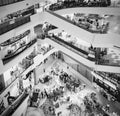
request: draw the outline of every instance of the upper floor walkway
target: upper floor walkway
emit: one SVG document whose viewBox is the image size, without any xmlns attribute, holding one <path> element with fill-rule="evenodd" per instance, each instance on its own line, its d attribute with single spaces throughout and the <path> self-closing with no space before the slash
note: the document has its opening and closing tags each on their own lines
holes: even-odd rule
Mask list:
<svg viewBox="0 0 120 116">
<path fill-rule="evenodd" d="M 44 12 L 45 16 L 45 21 L 50 23 L 50 24 L 54 25 L 60 29 L 64 30 L 72 35 L 73 35 L 80 38 L 81 39 L 87 42 L 92 44 L 95 47 L 106 47 L 104 48 L 108 47 L 107 48 L 115 46 L 119 46 L 118 47 L 120 46 L 120 42 L 119 39 L 120 35 L 119 34 L 111 33 L 102 34 L 96 33 L 92 33 L 85 29 L 79 27 L 75 25 L 69 21 L 65 18 L 57 14 L 50 11 L 46 11 L 48 12 Z"/>
<path fill-rule="evenodd" d="M 95 63 L 95 61 L 90 60 L 89 57 L 88 58 L 85 54 L 83 58 L 83 56 L 81 56 L 81 52 L 71 47 L 70 46 L 63 43 L 58 40 L 58 42 L 56 39 L 52 38 L 48 38 L 50 37 L 46 38 L 45 40 L 41 40 L 47 42 L 56 48 L 69 56 L 79 62 L 90 68 L 91 68 L 91 70 L 101 71 L 105 72 L 120 73 L 120 67 L 118 66 L 103 65 L 99 65 Z"/>
<path fill-rule="evenodd" d="M 20 2 L 16 2 L 16 3 L 3 6 L 0 7 L 0 18 L 1 18 L 9 14 L 22 10 L 27 8 L 31 6 L 36 4 L 46 2 L 43 0 L 33 0 L 35 1 L 31 0 L 21 0 Z"/>
<path fill-rule="evenodd" d="M 60 15 L 63 15 L 73 13 L 82 13 L 91 14 L 89 13 L 96 14 L 100 14 L 115 15 L 119 15 L 120 13 L 119 7 L 93 7 L 78 7 L 76 8 L 69 8 L 58 10 L 54 12 L 49 11 L 47 12 L 43 12 L 35 14 L 29 17 L 29 21 L 26 24 L 22 25 L 21 26 L 14 29 L 10 30 L 6 33 L 2 34 L 0 37 L 0 43 L 8 39 L 8 37 L 12 37 L 17 35 L 17 33 L 18 33 L 25 30 L 27 27 L 27 29 L 32 28 L 38 24 L 42 23 L 46 21 L 58 27 L 67 31 L 73 35 L 77 36 L 78 37 L 82 36 L 82 38 L 86 41 L 90 43 L 95 47 L 103 47 L 120 46 L 120 42 L 119 39 L 120 35 L 115 33 L 105 33 L 103 34 L 94 32 L 94 31 L 91 32 L 90 30 L 83 28 L 80 26 L 76 25 L 71 21 L 70 21 Z M 69 31 L 68 29 L 69 27 Z M 110 11 L 112 12 L 109 12 Z M 61 25 L 62 24 L 64 25 Z M 64 26 L 65 25 L 67 26 Z"/>
<path fill-rule="evenodd" d="M 120 13 L 120 9 L 119 11 L 120 7 L 73 7 L 75 8 L 70 8 L 55 10 L 54 12 L 60 15 L 68 14 L 72 13 L 71 14 L 78 12 L 79 13 L 94 14 L 99 14 L 104 15 L 102 14 L 113 15 L 118 15 L 119 17 Z"/>
</svg>

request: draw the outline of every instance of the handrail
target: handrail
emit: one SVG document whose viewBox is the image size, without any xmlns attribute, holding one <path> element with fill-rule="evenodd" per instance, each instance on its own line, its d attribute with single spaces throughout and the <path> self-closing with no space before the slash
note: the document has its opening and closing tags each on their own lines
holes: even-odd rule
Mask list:
<svg viewBox="0 0 120 116">
<path fill-rule="evenodd" d="M 8 5 L 20 2 L 25 1 L 23 0 L 13 0 L 9 2 L 7 1 L 8 2 L 4 2 L 4 1 L 0 3 L 0 7 L 7 5 Z"/>
<path fill-rule="evenodd" d="M 95 73 L 102 77 L 104 79 L 105 79 L 109 81 L 115 85 L 117 85 L 117 82 L 113 81 L 112 79 L 108 77 L 106 79 L 106 76 L 105 76 L 101 73 L 97 71 Z M 118 83 L 119 83 L 119 82 L 118 81 Z"/>
<path fill-rule="evenodd" d="M 30 33 L 30 30 L 29 30 L 23 33 L 23 36 L 22 37 L 19 37 L 21 34 L 17 36 L 15 38 L 18 38 L 18 39 L 15 39 L 16 40 L 10 41 L 9 43 L 8 40 L 7 41 L 0 44 L 0 46 L 4 47 L 4 46 L 7 46 L 12 44 L 20 40 L 25 37 Z M 24 33 L 26 33 L 25 35 Z M 12 39 L 11 37 L 10 39 Z M 14 38 L 14 37 L 13 38 Z M 19 38 L 18 38 L 19 37 Z"/>
<path fill-rule="evenodd" d="M 4 90 L 5 92 L 5 88 L 6 90 L 11 84 L 12 83 L 15 81 L 16 81 L 17 77 L 16 77 L 12 80 L 10 77 L 11 83 L 4 88 L 0 93 L 1 95 Z M 25 68 L 24 68 L 22 72 L 21 71 L 19 75 L 18 76 L 18 78 L 20 74 L 21 76 L 32 64 L 33 66 L 33 62 L 31 63 Z M 44 55 L 50 51 L 51 50 L 55 48 L 52 48 L 50 49 L 43 54 Z M 33 59 L 36 55 L 32 58 Z"/>
<path fill-rule="evenodd" d="M 3 60 L 3 64 L 5 64 L 8 63 L 9 61 L 7 61 L 8 59 L 10 60 L 11 58 L 13 59 L 13 57 L 17 56 L 19 54 L 25 50 L 32 45 L 37 42 L 37 39 L 35 39 L 27 44 L 17 49 L 14 53 L 11 54 L 6 57 L 4 59 L 2 59 Z M 21 49 L 22 47 L 23 49 Z M 21 51 L 19 51 L 21 49 Z M 19 51 L 18 53 L 17 51 Z M 24 47 L 24 48 L 23 48 Z"/>
<path fill-rule="evenodd" d="M 70 46 L 80 52 L 86 55 L 90 54 L 89 53 L 73 45 L 68 42 L 67 42 L 62 39 L 61 39 L 58 37 L 54 35 L 53 36 L 54 38 L 68 45 L 69 46 Z"/>
<path fill-rule="evenodd" d="M 110 7 L 111 3 L 110 1 L 105 2 L 105 1 L 92 2 L 78 1 L 79 2 L 73 1 L 65 1 L 63 2 L 58 2 L 51 5 L 50 5 L 49 9 L 53 11 L 67 8 L 78 7 Z"/>
<path fill-rule="evenodd" d="M 30 16 L 24 16 L 26 17 L 22 17 L 16 20 L 17 21 L 12 24 L 8 24 L 2 27 L 0 27 L 0 35 L 1 35 L 7 32 L 20 26 L 29 22 L 30 22 Z"/>
<path fill-rule="evenodd" d="M 55 36 L 50 37 L 52 36 L 47 36 L 48 38 L 62 45 L 65 45 L 63 46 L 69 49 L 83 57 L 89 60 L 94 62 L 95 60 L 95 58 L 92 58 L 88 56 L 89 53 L 71 44 L 65 41 L 54 35 Z"/>
<path fill-rule="evenodd" d="M 71 44 L 67 42 L 62 39 L 61 39 L 58 37 L 54 35 L 55 36 L 47 36 L 48 38 L 52 40 L 65 47 L 69 49 L 83 57 L 91 61 L 95 62 L 95 63 L 96 66 L 102 65 L 103 66 L 114 66 L 119 67 L 119 65 L 113 65 L 112 63 L 112 65 L 108 63 L 108 64 L 101 63 L 97 63 L 96 61 L 99 61 L 97 59 L 89 56 L 89 53 Z"/>
<path fill-rule="evenodd" d="M 27 97 L 29 95 L 25 93 L 27 92 L 24 91 L 13 103 L 9 106 L 8 107 L 1 115 L 2 116 L 11 116 L 15 111 Z"/>
</svg>

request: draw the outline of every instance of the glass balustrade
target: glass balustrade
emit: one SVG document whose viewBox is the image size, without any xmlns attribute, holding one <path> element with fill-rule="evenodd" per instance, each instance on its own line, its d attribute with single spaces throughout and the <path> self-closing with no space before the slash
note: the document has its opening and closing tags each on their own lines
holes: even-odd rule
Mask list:
<svg viewBox="0 0 120 116">
<path fill-rule="evenodd" d="M 87 1 L 86 0 L 78 1 L 75 0 L 69 1 L 64 0 L 66 1 L 61 1 L 53 4 L 49 6 L 49 10 L 55 11 L 58 10 L 67 8 L 78 7 L 104 7 L 113 6 L 113 2 L 111 5 L 111 0 L 109 0 L 105 1 L 107 0 L 100 1 L 102 0 L 95 1 L 91 0 Z M 116 5 L 117 7 L 117 2 Z"/>
<path fill-rule="evenodd" d="M 7 32 L 20 26 L 29 22 L 30 22 L 30 16 L 23 16 L 25 17 L 21 17 L 18 19 L 7 22 L 6 21 L 3 25 L 2 23 L 2 27 L 0 24 L 0 35 L 1 35 Z"/>
<path fill-rule="evenodd" d="M 102 95 L 107 99 L 109 99 L 110 98 L 111 101 L 115 102 L 116 101 L 120 102 L 119 96 L 120 94 L 120 92 L 117 88 L 117 90 L 112 87 L 108 84 L 107 85 L 108 82 L 104 80 L 104 81 L 101 80 L 96 78 L 95 76 L 93 79 L 93 82 L 97 84 L 99 87 L 99 88 L 101 91 L 100 90 L 101 95 Z M 107 97 L 109 96 L 109 98 Z M 107 82 L 107 83 L 106 84 L 106 82 Z"/>
<path fill-rule="evenodd" d="M 69 14 L 71 15 L 67 14 L 69 15 L 64 15 L 64 17 L 70 21 L 72 21 L 73 24 L 92 33 L 97 33 L 104 34 L 108 33 L 109 25 L 110 21 L 109 23 L 106 18 L 104 17 L 106 16 L 101 16 L 97 14 L 88 14 L 88 15 L 81 13 L 74 13 L 73 15 Z"/>
<path fill-rule="evenodd" d="M 15 37 L 13 37 L 4 42 L 0 44 L 1 50 L 6 46 L 10 45 L 20 40 L 21 39 L 22 39 L 30 34 L 30 30 L 25 31 L 24 33 L 22 33 L 19 35 Z"/>
<path fill-rule="evenodd" d="M 17 96 L 17 98 L 15 98 L 15 99 L 12 103 L 12 104 L 7 107 L 1 114 L 1 116 L 9 116 L 13 114 L 16 110 L 22 103 L 27 97 L 28 95 L 25 90 L 22 92 L 22 93 Z"/>
<path fill-rule="evenodd" d="M 26 9 L 21 10 L 13 13 L 9 14 L 6 16 L 0 19 L 0 35 L 1 35 L 7 32 L 20 26 L 26 23 L 30 22 L 30 16 L 34 14 L 35 14 L 35 6 L 33 5 L 31 6 Z"/>
<path fill-rule="evenodd" d="M 120 94 L 119 87 L 120 81 L 119 77 L 120 79 L 120 74 L 118 73 L 114 73 L 104 72 L 98 71 L 94 71 L 95 74 L 97 74 L 97 75 L 94 75 L 93 82 L 94 82 L 101 88 L 103 89 L 100 89 L 101 94 L 107 99 L 109 100 L 116 101 L 120 102 L 119 96 Z M 99 76 L 97 76 L 98 74 Z"/>
<path fill-rule="evenodd" d="M 23 1 L 25 0 L 8 0 L 6 1 L 4 0 L 0 2 L 0 7 L 7 5 L 12 4 Z"/>
<path fill-rule="evenodd" d="M 23 74 L 22 73 L 28 69 L 33 63 L 34 65 L 34 60 L 33 62 L 34 57 L 38 55 L 38 54 L 42 54 L 44 55 L 53 48 L 51 45 L 45 44 L 41 44 L 41 42 L 38 46 L 39 49 L 37 49 L 35 48 L 31 54 L 23 59 L 22 61 L 18 63 L 19 64 L 12 68 L 13 70 L 10 71 L 11 77 L 11 78 L 6 81 L 6 87 L 7 87 L 12 83 L 13 83 L 14 80 L 16 80 L 16 78 L 21 77 L 19 76 Z M 0 115 L 5 116 L 9 115 L 6 113 L 13 114 L 15 110 L 13 110 L 13 109 L 17 109 L 17 107 L 19 107 L 22 102 L 22 100 L 24 100 L 27 96 L 27 95 L 23 89 L 23 92 L 16 97 L 15 98 L 15 99 L 12 104 L 5 109 L 4 107 L 4 110 L 0 113 L 3 113 Z M 12 110 L 11 108 L 12 107 Z"/>
<path fill-rule="evenodd" d="M 43 54 L 44 55 L 49 51 L 55 47 L 52 47 L 51 45 L 44 43 L 46 44 L 38 44 L 38 54 Z"/>
<path fill-rule="evenodd" d="M 108 33 L 109 29 L 109 22 L 104 20 L 104 18 L 103 20 L 101 16 L 101 19 L 97 19 L 96 17 L 96 13 L 95 15 L 94 13 L 92 17 L 88 16 L 84 16 L 77 18 L 77 20 L 74 19 L 76 18 L 75 16 L 72 20 L 69 16 L 68 14 L 66 18 L 50 11 L 46 11 L 48 12 L 55 16 L 57 16 L 57 17 L 62 19 L 70 23 L 71 24 L 75 25 L 83 29 L 92 33 L 97 33 L 104 34 Z"/>
<path fill-rule="evenodd" d="M 4 49 L 6 50 L 2 50 L 2 52 L 6 51 L 6 53 L 3 53 L 3 59 L 2 57 L 3 64 L 5 64 L 12 60 L 18 55 L 25 50 L 37 42 L 37 39 L 36 38 L 32 40 L 28 41 L 27 39 L 27 42 L 25 37 L 25 40 L 20 40 L 19 42 L 17 41 L 18 42 L 11 45 L 6 47 L 8 48 Z"/>
<path fill-rule="evenodd" d="M 44 55 L 52 49 L 54 48 L 52 46 L 47 44 L 45 44 L 41 45 L 43 44 L 39 45 L 37 51 L 35 48 L 32 53 L 31 51 L 31 54 L 27 56 L 23 59 L 21 59 L 23 60 L 16 65 L 17 66 L 12 67 L 12 68 L 10 72 L 11 77 L 5 82 L 5 88 L 2 92 L 12 83 L 25 71 L 32 65 L 34 64 L 34 60 L 33 62 L 34 57 L 35 57 L 39 54 L 43 54 Z"/>
<path fill-rule="evenodd" d="M 109 81 L 117 86 L 117 84 L 120 84 L 120 74 L 118 73 L 111 73 L 107 72 L 95 71 L 95 73 L 96 73 L 102 77 L 103 78 Z"/>
<path fill-rule="evenodd" d="M 38 54 L 34 52 L 36 51 L 33 51 L 30 55 L 26 57 L 20 62 L 15 66 L 13 67 L 12 68 L 10 72 L 10 76 L 11 76 L 5 83 L 5 89 L 2 91 L 0 92 L 2 92 L 12 83 L 17 79 L 20 75 L 21 74 L 26 70 L 34 63 L 33 58 Z"/>
<path fill-rule="evenodd" d="M 53 36 L 48 36 L 50 39 L 54 41 L 67 48 L 78 54 L 83 57 L 92 61 L 95 61 L 94 52 L 93 53 L 93 57 L 89 56 L 89 52 L 84 50 L 77 46 L 75 45 L 77 44 L 74 44 L 71 42 L 66 41 L 60 38 L 55 35 L 51 35 Z"/>
<path fill-rule="evenodd" d="M 27 15 L 32 15 L 36 12 L 34 12 L 34 7 L 35 9 L 36 5 L 35 6 L 33 5 L 29 7 L 28 8 L 17 11 L 10 14 L 8 14 L 5 16 L 0 18 L 0 22 L 1 26 L 0 24 L 1 27 L 3 23 L 4 25 L 7 21 L 8 22 L 15 20 L 19 19 L 20 17 L 29 16 Z M 12 23 L 13 22 L 11 22 L 11 23 Z"/>
<path fill-rule="evenodd" d="M 28 96 L 28 93 L 26 93 L 25 89 L 17 98 L 11 105 L 12 109 L 10 115 L 12 115 L 16 110 L 23 102 Z"/>
</svg>

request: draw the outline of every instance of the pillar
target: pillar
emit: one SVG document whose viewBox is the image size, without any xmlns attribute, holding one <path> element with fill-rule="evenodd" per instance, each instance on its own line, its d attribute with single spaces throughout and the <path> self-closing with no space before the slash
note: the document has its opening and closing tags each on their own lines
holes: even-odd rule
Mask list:
<svg viewBox="0 0 120 116">
<path fill-rule="evenodd" d="M 2 92 L 5 88 L 5 83 L 3 74 L 1 74 L 0 77 L 0 92 Z"/>
</svg>

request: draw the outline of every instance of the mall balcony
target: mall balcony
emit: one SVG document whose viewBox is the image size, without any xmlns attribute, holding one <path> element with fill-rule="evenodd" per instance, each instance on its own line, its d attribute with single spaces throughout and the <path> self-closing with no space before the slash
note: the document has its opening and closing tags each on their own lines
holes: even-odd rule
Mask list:
<svg viewBox="0 0 120 116">
<path fill-rule="evenodd" d="M 4 102 L 3 103 L 5 108 L 4 110 L 6 110 L 6 107 L 7 109 L 9 104 L 6 102 L 5 101 L 6 97 L 5 97 L 7 93 L 11 90 L 12 87 L 14 87 L 14 85 L 19 85 L 19 81 L 21 80 L 19 80 L 22 75 L 27 75 L 30 71 L 34 69 L 33 63 L 34 65 L 34 59 L 37 55 L 36 51 L 34 48 L 31 53 L 29 55 L 25 57 L 19 62 L 17 63 L 16 61 L 16 64 L 8 69 L 4 72 L 3 73 L 2 75 L 1 73 L 1 82 L 0 80 L 1 86 L 0 91 L 0 95 L 3 99 Z M 16 97 L 15 93 L 14 96 L 12 93 L 12 96 Z M 15 90 L 16 92 L 16 89 Z M 2 114 L 2 111 L 1 112 Z"/>
<path fill-rule="evenodd" d="M 11 84 L 16 83 L 17 80 L 18 82 L 18 77 L 21 75 L 26 75 L 38 65 L 42 62 L 50 55 L 57 51 L 57 49 L 56 49 L 51 46 L 47 44 L 41 44 L 39 43 L 38 45 L 38 50 L 36 50 L 37 48 L 34 47 L 34 48 L 31 53 L 27 56 L 25 57 L 13 66 L 11 67 L 2 74 L 1 75 L 1 79 L 4 78 L 4 84 L 1 84 L 1 88 L 0 91 L 1 89 L 0 93 L 5 92 L 3 91 L 11 85 Z"/>
<path fill-rule="evenodd" d="M 57 28 L 58 29 L 52 29 L 48 31 L 46 36 L 42 36 L 41 39 L 42 40 L 50 43 L 50 44 L 58 49 L 68 55 L 76 60 L 80 59 L 79 60 L 79 62 L 84 62 L 83 64 L 87 66 L 95 69 L 95 70 L 108 72 L 113 71 L 115 73 L 119 73 L 120 66 L 119 61 L 119 51 L 118 49 L 114 47 L 110 48 L 104 47 L 93 47 L 92 44 L 89 43 L 84 41 L 83 40 L 71 35 L 63 30 L 61 30 Z"/>
<path fill-rule="evenodd" d="M 37 46 L 37 38 L 31 36 L 30 34 L 30 30 L 28 30 L 16 36 L 11 38 L 4 42 L 0 44 L 1 49 L 0 54 L 1 58 L 0 63 L 1 61 L 1 71 L 0 73 L 2 73 L 7 70 L 11 67 L 15 65 L 16 64 L 22 60 L 20 59 L 22 59 L 29 55 L 33 49 L 33 48 Z"/>
<path fill-rule="evenodd" d="M 5 16 L 1 17 L 0 24 L 0 43 L 4 42 L 5 41 L 9 38 L 11 37 L 11 38 L 18 35 L 18 34 L 22 33 L 28 29 L 31 29 L 38 24 L 43 21 L 43 17 L 41 13 L 41 16 L 39 13 L 35 13 L 38 12 L 35 10 L 39 8 L 39 5 L 37 8 L 36 5 L 34 5 L 29 7 L 28 7 L 25 9 L 20 10 L 16 12 L 10 13 L 12 14 L 8 14 Z M 40 19 L 42 20 L 39 20 Z"/>
<path fill-rule="evenodd" d="M 13 102 L 2 112 L 1 116 L 10 116 L 11 115 L 11 116 L 14 115 L 15 116 L 15 114 L 16 112 L 15 111 L 18 111 L 18 109 L 20 107 L 26 108 L 27 105 L 27 100 L 28 100 L 28 93 L 26 93 L 25 89 L 23 92 L 16 97 L 14 97 L 14 100 L 12 99 L 12 101 L 11 102 Z M 11 97 L 11 96 L 10 96 Z M 12 97 L 13 97 L 13 96 Z M 25 102 L 25 103 L 24 102 Z M 23 105 L 24 104 L 24 105 Z"/>
<path fill-rule="evenodd" d="M 103 11 L 109 14 L 110 13 L 109 11 L 111 7 L 112 9 L 111 13 L 115 12 L 116 11 L 113 11 L 118 9 L 120 5 L 119 1 L 106 0 L 102 1 L 99 0 L 97 1 L 88 0 L 90 1 L 82 0 L 84 1 L 77 0 L 79 1 L 71 0 L 73 1 L 65 0 L 63 1 L 59 1 L 54 3 L 49 6 L 49 10 L 56 12 L 56 11 L 60 12 L 59 11 L 62 13 L 61 11 L 67 9 L 66 11 L 69 11 L 69 9 L 74 8 L 72 9 L 76 8 L 80 8 L 79 12 L 81 9 L 82 11 L 80 12 L 85 13 L 87 10 L 87 13 L 91 12 L 91 9 L 93 12 L 92 12 L 93 14 L 100 13 L 102 11 L 103 13 Z M 92 9 L 92 8 L 98 9 L 100 10 L 95 11 L 93 10 Z M 88 11 L 88 7 L 90 10 L 90 11 Z M 63 13 L 66 14 L 70 14 L 68 13 Z M 74 12 L 73 10 L 72 13 Z M 98 8 L 95 8 L 96 7 Z M 97 12 L 98 11 L 100 12 Z"/>
<path fill-rule="evenodd" d="M 92 33 L 84 29 L 77 26 L 72 23 L 71 22 L 71 21 L 61 16 L 56 13 L 50 12 L 52 11 L 48 11 L 46 12 L 45 13 L 45 21 L 53 25 L 54 25 L 62 30 L 64 30 L 72 35 L 73 35 L 77 37 L 82 37 L 81 39 L 89 43 L 92 43 L 94 47 L 107 47 L 120 46 L 120 42 L 119 40 L 120 34 L 111 32 L 102 34 L 100 33 Z M 67 26 L 64 26 L 65 25 Z"/>
<path fill-rule="evenodd" d="M 0 14 L 0 18 L 7 16 L 9 14 L 14 13 L 21 10 L 26 9 L 29 7 L 33 6 L 33 5 L 38 7 L 40 3 L 40 2 L 44 2 L 44 0 L 33 0 L 35 1 L 29 0 L 11 0 L 7 1 L 0 1 L 0 12 L 1 10 Z"/>
<path fill-rule="evenodd" d="M 103 72 L 99 71 L 94 71 L 92 72 L 93 78 L 93 83 L 98 85 L 101 89 L 100 93 L 106 98 L 104 99 L 110 100 L 114 102 L 116 101 L 120 102 L 119 96 L 120 94 L 119 88 L 120 82 L 120 78 L 119 80 L 120 76 L 120 73 Z"/>
<path fill-rule="evenodd" d="M 5 71 L 1 77 L 2 80 L 3 77 L 3 81 L 1 80 L 1 81 L 2 85 L 1 89 L 1 93 L 0 95 L 3 101 L 3 103 L 1 107 L 1 116 L 13 115 L 15 116 L 18 112 L 17 108 L 20 109 L 20 107 L 26 107 L 27 98 L 28 94 L 25 91 L 25 88 L 29 86 L 29 83 L 27 83 L 31 74 L 34 75 L 34 71 L 37 66 L 41 64 L 41 62 L 42 62 L 52 54 L 58 50 L 49 45 L 44 43 L 45 44 L 41 44 L 39 41 L 38 43 L 38 50 L 37 48 L 32 50 L 34 52 L 32 52 L 18 63 L 11 68 Z M 20 76 L 22 80 L 22 81 L 24 84 L 23 89 L 24 89 L 23 93 L 16 96 L 15 91 L 18 93 L 18 91 L 14 90 L 13 86 L 14 87 L 15 85 L 15 89 L 17 85 L 21 83 L 20 80 Z M 13 97 L 16 98 L 11 101 L 14 103 L 10 104 L 5 102 L 5 99 L 9 97 L 5 97 L 9 91 L 10 91 L 12 95 L 12 99 Z M 25 106 L 21 104 L 26 104 Z M 11 88 L 13 88 L 13 92 L 12 90 Z M 21 90 L 20 88 L 19 91 Z M 4 81 L 4 83 L 2 82 Z"/>
</svg>

